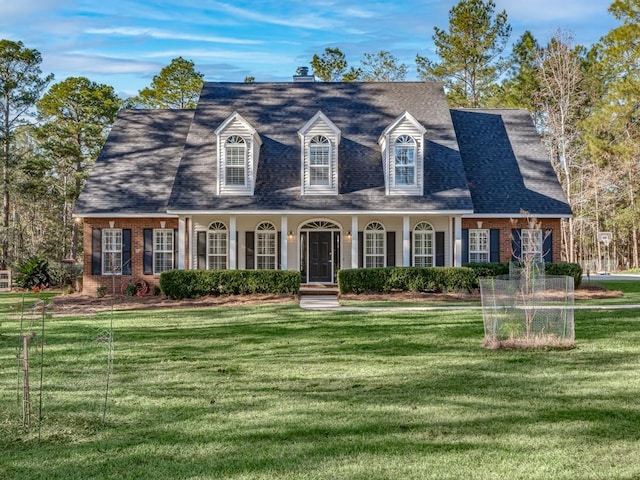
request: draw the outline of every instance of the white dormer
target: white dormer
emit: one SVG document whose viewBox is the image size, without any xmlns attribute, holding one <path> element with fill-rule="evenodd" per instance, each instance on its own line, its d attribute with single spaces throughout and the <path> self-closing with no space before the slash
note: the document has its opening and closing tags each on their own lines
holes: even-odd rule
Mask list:
<svg viewBox="0 0 640 480">
<path fill-rule="evenodd" d="M 385 190 L 387 195 L 423 195 L 424 161 L 424 137 L 426 130 L 410 113 L 405 111 L 402 115 L 396 118 L 384 131 L 379 138 L 378 142 L 381 148 L 385 182 Z"/>
<path fill-rule="evenodd" d="M 215 131 L 217 142 L 217 167 L 218 171 L 217 190 L 217 195 L 253 195 L 254 191 L 260 150 L 262 142 L 256 130 L 238 113 L 234 111 Z"/>
<path fill-rule="evenodd" d="M 328 117 L 320 111 L 298 131 L 301 142 L 301 195 L 338 195 L 338 150 L 341 138 L 341 132 Z"/>
</svg>

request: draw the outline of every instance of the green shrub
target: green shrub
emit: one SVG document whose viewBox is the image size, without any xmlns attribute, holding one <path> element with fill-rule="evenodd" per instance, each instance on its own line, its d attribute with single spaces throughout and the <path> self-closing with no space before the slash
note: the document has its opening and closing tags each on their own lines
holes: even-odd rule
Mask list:
<svg viewBox="0 0 640 480">
<path fill-rule="evenodd" d="M 389 267 L 385 268 L 348 269 L 338 271 L 338 284 L 340 293 L 344 294 L 353 293 L 381 293 L 395 291 L 434 292 L 449 291 L 470 291 L 477 282 L 476 276 L 473 270 L 465 267 L 454 268 L 450 267 Z"/>
<path fill-rule="evenodd" d="M 170 270 L 162 273 L 160 277 L 160 288 L 166 296 L 173 299 L 194 298 L 211 295 L 216 296 L 222 295 L 265 294 L 269 293 L 276 294 L 297 294 L 300 286 L 300 273 L 296 271 L 262 270 Z"/>
<path fill-rule="evenodd" d="M 42 286 L 47 287 L 51 285 L 51 279 L 48 261 L 37 256 L 35 256 L 26 260 L 19 264 L 14 280 L 16 285 L 21 288 L 28 288 L 30 289 L 37 286 Z"/>
<path fill-rule="evenodd" d="M 509 263 L 507 262 L 502 263 L 498 262 L 492 262 L 490 263 L 469 263 L 465 265 L 465 267 L 473 269 L 475 273 L 478 278 L 489 277 L 495 277 L 501 275 L 509 275 Z"/>
<path fill-rule="evenodd" d="M 576 288 L 580 286 L 582 279 L 582 269 L 581 265 L 577 263 L 561 262 L 556 262 L 554 263 L 549 263 L 545 265 L 545 272 L 547 275 L 562 276 L 568 276 L 573 277 L 574 281 L 574 287 Z"/>
</svg>

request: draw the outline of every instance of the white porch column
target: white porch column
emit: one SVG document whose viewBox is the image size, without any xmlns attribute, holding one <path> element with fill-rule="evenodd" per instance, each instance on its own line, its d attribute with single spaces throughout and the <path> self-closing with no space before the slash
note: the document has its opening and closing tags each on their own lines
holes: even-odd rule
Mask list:
<svg viewBox="0 0 640 480">
<path fill-rule="evenodd" d="M 454 239 L 455 243 L 454 248 L 454 266 L 458 267 L 462 266 L 462 226 L 461 217 L 457 216 L 458 217 L 454 217 Z"/>
<path fill-rule="evenodd" d="M 185 270 L 185 252 L 186 224 L 186 220 L 183 216 L 178 219 L 178 236 L 177 240 L 178 244 L 178 249 L 177 256 L 178 254 L 177 263 L 177 268 L 181 270 Z"/>
<path fill-rule="evenodd" d="M 352 222 L 351 231 L 352 235 L 351 254 L 351 268 L 358 268 L 358 256 L 359 258 L 358 251 L 358 217 L 354 215 L 352 218 Z"/>
<path fill-rule="evenodd" d="M 410 266 L 411 253 L 410 232 L 410 217 L 406 214 L 403 218 L 402 246 L 402 266 L 406 267 Z"/>
<path fill-rule="evenodd" d="M 281 250 L 280 254 L 281 258 L 281 270 L 288 270 L 288 217 L 283 215 L 281 218 Z"/>
<path fill-rule="evenodd" d="M 236 270 L 238 265 L 236 251 L 237 253 L 237 235 L 236 228 L 237 230 L 236 220 L 236 216 L 231 216 L 229 222 L 229 269 Z"/>
</svg>

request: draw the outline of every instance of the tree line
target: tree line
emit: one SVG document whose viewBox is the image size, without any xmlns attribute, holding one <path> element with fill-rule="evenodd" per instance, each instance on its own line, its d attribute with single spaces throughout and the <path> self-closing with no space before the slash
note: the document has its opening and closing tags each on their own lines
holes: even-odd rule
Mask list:
<svg viewBox="0 0 640 480">
<path fill-rule="evenodd" d="M 488 108 L 527 108 L 531 113 L 575 216 L 563 223 L 563 260 L 579 262 L 605 257 L 597 232 L 612 231 L 613 239 L 608 254 L 624 267 L 639 268 L 638 235 L 640 212 L 636 205 L 639 186 L 640 150 L 640 0 L 615 0 L 608 10 L 620 23 L 590 48 L 574 44 L 570 33 L 559 30 L 543 45 L 527 30 L 514 42 L 511 52 L 505 52 L 512 32 L 506 11 L 496 11 L 494 0 L 462 0 L 450 10 L 448 28 L 435 27 L 433 37 L 437 60 L 416 54 L 415 63 L 420 81 L 442 81 L 451 107 Z M 55 84 L 53 75 L 41 71 L 41 53 L 18 42 L 0 39 L 0 140 L 2 164 L 2 214 L 0 224 L 0 267 L 13 267 L 36 254 L 58 265 L 64 259 L 77 260 L 82 252 L 79 227 L 72 217 L 73 207 L 120 108 L 195 108 L 204 77 L 190 60 L 175 58 L 154 77 L 150 85 L 131 98 L 119 98 L 111 86 L 96 83 L 84 77 L 71 77 Z M 409 67 L 389 52 L 365 53 L 358 64 L 350 65 L 340 47 L 328 47 L 309 59 L 313 74 L 320 82 L 404 81 Z M 245 82 L 255 82 L 255 77 L 246 77 Z"/>
</svg>

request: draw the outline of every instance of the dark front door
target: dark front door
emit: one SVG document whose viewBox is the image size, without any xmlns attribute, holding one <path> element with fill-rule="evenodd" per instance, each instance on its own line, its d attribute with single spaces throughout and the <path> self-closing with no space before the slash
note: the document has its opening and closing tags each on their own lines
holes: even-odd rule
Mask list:
<svg viewBox="0 0 640 480">
<path fill-rule="evenodd" d="M 309 234 L 309 282 L 331 283 L 333 281 L 332 274 L 332 232 L 315 232 L 311 231 Z"/>
</svg>

